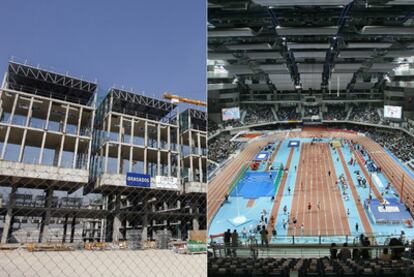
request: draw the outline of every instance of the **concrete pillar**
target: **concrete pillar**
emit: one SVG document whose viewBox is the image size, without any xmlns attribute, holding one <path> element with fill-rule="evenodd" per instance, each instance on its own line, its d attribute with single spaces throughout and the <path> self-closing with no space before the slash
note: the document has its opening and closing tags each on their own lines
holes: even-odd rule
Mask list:
<svg viewBox="0 0 414 277">
<path fill-rule="evenodd" d="M 122 224 L 121 221 L 119 212 L 120 208 L 121 196 L 120 194 L 117 194 L 115 198 L 115 207 L 113 224 L 112 239 L 113 242 L 118 242 L 120 238 L 120 229 Z"/>
<path fill-rule="evenodd" d="M 76 217 L 75 215 L 72 219 L 71 227 L 70 242 L 71 243 L 75 242 L 74 241 L 75 232 L 76 226 Z"/>
<path fill-rule="evenodd" d="M 199 230 L 199 223 L 198 212 L 199 214 L 198 208 L 194 207 L 192 208 L 192 212 L 194 215 L 193 222 L 192 226 L 193 224 L 193 230 Z"/>
<path fill-rule="evenodd" d="M 113 211 L 113 195 L 107 195 L 106 197 L 105 195 L 106 201 L 106 208 L 110 213 L 107 217 L 105 221 L 105 235 L 106 239 L 104 239 L 108 242 L 111 242 L 112 240 L 112 236 L 113 224 L 114 218 L 112 213 Z"/>
<path fill-rule="evenodd" d="M 177 239 L 182 240 L 182 230 L 181 232 L 182 227 L 181 225 L 182 221 L 180 219 L 177 224 Z"/>
<path fill-rule="evenodd" d="M 78 114 L 78 120 L 76 134 L 77 137 L 76 138 L 75 144 L 73 161 L 72 168 L 76 168 L 77 164 L 78 155 L 78 151 L 80 139 L 79 140 L 81 126 L 81 122 L 83 111 L 83 107 L 81 107 Z"/>
<path fill-rule="evenodd" d="M 3 227 L 3 231 L 1 241 L 2 245 L 8 242 L 9 235 L 11 234 L 13 223 L 13 210 L 15 202 L 15 196 L 17 192 L 17 188 L 16 186 L 12 186 L 12 188 L 11 192 L 9 196 L 9 201 L 6 215 L 5 217 L 5 221 Z"/>
<path fill-rule="evenodd" d="M 198 217 L 194 217 L 196 218 L 193 218 L 193 230 L 199 230 L 199 222 Z"/>
<path fill-rule="evenodd" d="M 2 119 L 3 113 L 3 90 L 0 90 L 0 120 Z M 7 72 L 4 76 L 3 81 L 1 86 L 2 88 L 5 87 L 7 76 Z"/>
<path fill-rule="evenodd" d="M 121 155 L 122 149 L 122 144 L 124 134 L 123 133 L 123 116 L 121 116 L 120 119 L 119 127 L 118 140 L 117 166 L 117 172 L 118 174 L 122 174 L 123 172 L 123 160 Z"/>
<path fill-rule="evenodd" d="M 197 134 L 198 146 L 199 160 L 198 158 L 199 163 L 198 168 L 199 166 L 199 182 L 203 182 L 203 176 L 202 159 L 202 151 L 201 136 L 199 132 Z"/>
<path fill-rule="evenodd" d="M 10 133 L 11 126 L 7 126 L 6 134 L 4 139 L 3 146 L 0 159 L 3 160 L 4 158 L 7 147 L 7 145 Z M 12 123 L 16 108 L 19 96 L 20 95 L 16 94 L 15 97 L 13 104 L 12 110 L 11 112 L 9 124 L 11 124 Z"/>
<path fill-rule="evenodd" d="M 109 143 L 106 142 L 105 153 L 104 174 L 108 172 L 108 165 L 109 147 Z M 110 113 L 108 116 L 107 123 L 108 121 L 107 130 L 107 137 L 108 141 L 110 139 L 111 125 L 111 120 L 112 116 Z"/>
<path fill-rule="evenodd" d="M 63 134 L 62 134 L 60 147 L 58 157 L 58 161 L 57 166 L 60 167 L 61 165 L 62 158 L 63 154 L 65 141 L 66 131 L 67 122 L 68 118 L 69 110 L 69 105 L 66 106 L 65 116 L 64 118 L 62 130 L 61 130 Z"/>
<path fill-rule="evenodd" d="M 46 242 L 49 236 L 49 229 L 48 229 L 50 221 L 51 214 L 51 210 L 53 198 L 53 189 L 47 189 L 46 191 L 45 204 L 46 211 L 42 217 L 42 220 L 40 228 L 39 237 L 39 242 Z"/>
<path fill-rule="evenodd" d="M 146 174 L 147 174 L 147 166 L 148 168 L 147 161 L 147 155 L 148 137 L 148 123 L 146 120 L 144 123 L 144 156 L 143 161 L 144 165 L 143 166 L 144 168 L 143 173 Z"/>
<path fill-rule="evenodd" d="M 58 166 L 59 162 L 60 147 L 58 146 L 55 148 L 53 162 L 53 166 Z M 64 135 L 62 135 L 62 139 L 63 139 Z M 62 142 L 62 140 L 60 141 Z"/>
<path fill-rule="evenodd" d="M 161 174 L 161 128 L 159 122 L 157 125 L 157 175 L 160 176 Z"/>
<path fill-rule="evenodd" d="M 143 246 L 145 241 L 146 242 L 148 239 L 148 206 L 147 199 L 144 199 L 143 203 L 144 205 L 144 214 L 142 217 L 142 225 L 141 242 Z"/>
<path fill-rule="evenodd" d="M 129 157 L 129 169 L 128 171 L 130 172 L 134 171 L 132 170 L 133 164 L 133 140 L 134 138 L 135 122 L 133 118 L 131 121 L 131 134 L 129 144 L 131 145 L 129 149 L 130 150 Z"/>
<path fill-rule="evenodd" d="M 105 241 L 105 225 L 106 221 L 105 219 L 101 219 L 100 230 L 100 242 L 101 242 Z"/>
<path fill-rule="evenodd" d="M 92 139 L 89 139 L 88 148 L 88 157 L 86 163 L 87 161 L 86 169 L 89 170 L 90 166 L 91 159 L 92 145 Z M 92 112 L 92 116 L 90 124 L 90 130 L 89 134 L 92 138 L 92 131 L 94 127 L 95 111 L 95 109 L 93 109 Z"/>
<path fill-rule="evenodd" d="M 65 216 L 64 224 L 63 228 L 62 243 L 65 243 L 66 241 L 67 228 L 68 222 L 68 216 Z"/>
<path fill-rule="evenodd" d="M 46 140 L 47 134 L 46 130 L 47 130 L 49 125 L 50 115 L 52 107 L 52 101 L 50 101 L 48 107 L 48 111 L 44 128 L 42 140 L 38 163 L 41 164 L 42 164 L 43 160 L 44 151 Z"/>
<path fill-rule="evenodd" d="M 176 131 L 177 129 L 177 153 L 178 151 L 177 160 L 178 164 L 177 165 L 177 178 L 180 185 L 181 183 L 181 143 L 180 139 L 181 139 L 180 133 L 179 122 L 179 115 L 177 112 L 177 119 L 178 125 Z"/>
<path fill-rule="evenodd" d="M 168 126 L 167 129 L 167 147 L 168 151 L 167 164 L 167 173 L 168 177 L 171 177 L 171 133 L 170 135 L 171 130 L 171 126 Z"/>
<path fill-rule="evenodd" d="M 178 220 L 177 231 L 177 237 L 178 239 L 182 239 L 182 225 L 181 227 L 182 221 L 180 220 Z M 181 209 L 181 201 L 179 200 L 177 200 L 177 208 L 180 209 Z"/>
<path fill-rule="evenodd" d="M 168 231 L 168 226 L 167 228 L 168 222 L 168 220 L 164 220 L 164 232 L 167 233 Z M 163 209 L 166 210 L 168 209 L 168 204 L 167 202 L 163 202 Z"/>
<path fill-rule="evenodd" d="M 31 118 L 34 99 L 35 98 L 31 97 L 26 119 L 25 126 L 26 128 L 23 130 L 23 134 L 22 139 L 20 144 L 21 146 L 20 148 L 18 161 L 22 163 L 24 151 L 26 144 L 27 128 L 29 125 Z"/>
<path fill-rule="evenodd" d="M 190 157 L 189 163 L 190 161 L 190 166 L 188 176 L 188 181 L 191 182 L 194 180 L 193 175 L 194 175 L 193 160 L 193 155 L 192 157 L 193 151 L 193 143 L 192 132 L 190 128 L 189 131 L 189 144 L 190 152 L 189 159 Z"/>
</svg>

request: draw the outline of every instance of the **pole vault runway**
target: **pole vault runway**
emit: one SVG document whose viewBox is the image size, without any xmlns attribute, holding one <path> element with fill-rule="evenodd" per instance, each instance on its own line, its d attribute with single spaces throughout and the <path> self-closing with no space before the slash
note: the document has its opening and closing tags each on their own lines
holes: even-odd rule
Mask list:
<svg viewBox="0 0 414 277">
<path fill-rule="evenodd" d="M 302 143 L 300 160 L 297 174 L 289 226 L 288 235 L 294 235 L 317 236 L 350 235 L 350 230 L 342 198 L 340 192 L 336 187 L 335 182 L 337 178 L 332 158 L 327 143 L 321 143 Z M 296 225 L 292 224 L 293 217 L 296 217 L 297 221 Z M 311 210 L 308 210 L 308 203 L 311 202 Z M 301 228 L 302 223 L 304 226 L 303 234 Z M 318 209 L 318 203 L 320 203 L 320 207 Z"/>
</svg>

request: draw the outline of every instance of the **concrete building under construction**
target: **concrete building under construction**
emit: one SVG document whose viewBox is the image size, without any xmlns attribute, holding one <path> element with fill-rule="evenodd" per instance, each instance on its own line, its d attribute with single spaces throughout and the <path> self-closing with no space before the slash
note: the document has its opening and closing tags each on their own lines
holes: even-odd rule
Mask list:
<svg viewBox="0 0 414 277">
<path fill-rule="evenodd" d="M 98 84 L 13 61 L 9 63 L 0 91 L 0 182 L 2 195 L 0 211 L 3 243 L 32 241 L 45 242 L 51 241 L 72 242 L 79 240 L 109 241 L 157 239 L 161 236 L 185 239 L 189 230 L 205 229 L 206 197 L 206 115 L 204 111 L 188 109 L 179 114 L 177 104 L 112 87 L 101 102 L 97 103 Z M 73 192 L 83 192 L 81 197 L 72 197 Z"/>
</svg>

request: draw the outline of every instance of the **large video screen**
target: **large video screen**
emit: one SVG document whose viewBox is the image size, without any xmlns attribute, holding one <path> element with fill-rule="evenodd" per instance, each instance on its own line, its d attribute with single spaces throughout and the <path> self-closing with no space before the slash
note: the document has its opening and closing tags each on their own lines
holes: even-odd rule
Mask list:
<svg viewBox="0 0 414 277">
<path fill-rule="evenodd" d="M 234 107 L 232 108 L 223 108 L 222 111 L 222 120 L 224 121 L 231 120 L 240 119 L 240 111 L 239 107 Z"/>
<path fill-rule="evenodd" d="M 401 119 L 402 115 L 402 107 L 400 106 L 395 106 L 385 105 L 384 108 L 384 117 L 387 118 Z"/>
</svg>

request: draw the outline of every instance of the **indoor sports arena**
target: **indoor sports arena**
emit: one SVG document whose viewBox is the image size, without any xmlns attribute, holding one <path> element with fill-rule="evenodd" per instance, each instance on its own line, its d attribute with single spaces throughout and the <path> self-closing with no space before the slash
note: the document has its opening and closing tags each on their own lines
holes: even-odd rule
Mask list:
<svg viewBox="0 0 414 277">
<path fill-rule="evenodd" d="M 396 276 L 413 276 L 414 236 L 413 222 L 414 202 L 414 92 L 413 88 L 414 34 L 413 16 L 414 2 L 401 0 L 338 0 L 332 1 L 274 0 L 218 1 L 210 0 L 208 6 L 208 119 L 209 167 L 208 203 L 209 276 Z"/>
</svg>

